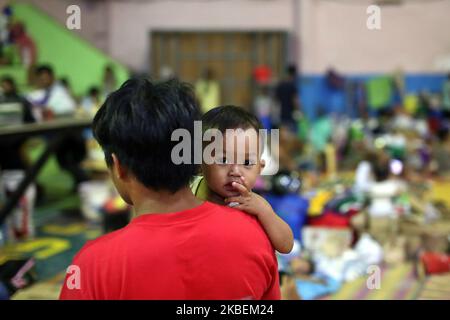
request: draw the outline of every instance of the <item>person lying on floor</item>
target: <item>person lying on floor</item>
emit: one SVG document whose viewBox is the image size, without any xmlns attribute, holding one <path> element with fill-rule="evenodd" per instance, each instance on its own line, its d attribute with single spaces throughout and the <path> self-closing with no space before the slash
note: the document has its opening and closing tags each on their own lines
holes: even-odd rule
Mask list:
<svg viewBox="0 0 450 320">
<path fill-rule="evenodd" d="M 286 275 L 283 281 L 282 291 L 284 299 L 293 300 L 301 299 L 302 300 L 312 300 L 334 293 L 340 289 L 341 283 L 333 278 L 314 271 L 314 264 L 310 259 L 299 257 L 291 260 L 291 265 L 292 275 Z"/>
</svg>

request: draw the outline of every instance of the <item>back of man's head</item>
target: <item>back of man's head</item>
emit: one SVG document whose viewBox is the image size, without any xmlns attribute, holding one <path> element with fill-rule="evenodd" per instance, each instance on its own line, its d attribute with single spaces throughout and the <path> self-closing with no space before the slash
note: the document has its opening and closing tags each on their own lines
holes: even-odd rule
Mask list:
<svg viewBox="0 0 450 320">
<path fill-rule="evenodd" d="M 121 164 L 127 168 L 141 184 L 153 190 L 175 192 L 187 185 L 198 169 L 193 163 L 176 165 L 171 158 L 172 148 L 179 142 L 171 141 L 172 132 L 176 129 L 180 128 L 188 130 L 192 138 L 194 133 L 194 121 L 199 120 L 200 114 L 193 92 L 188 85 L 174 80 L 161 83 L 155 83 L 145 79 L 134 79 L 126 81 L 117 91 L 110 94 L 95 116 L 93 123 L 93 129 L 95 137 L 103 149 L 108 166 L 112 165 L 112 154 L 116 155 Z"/>
</svg>

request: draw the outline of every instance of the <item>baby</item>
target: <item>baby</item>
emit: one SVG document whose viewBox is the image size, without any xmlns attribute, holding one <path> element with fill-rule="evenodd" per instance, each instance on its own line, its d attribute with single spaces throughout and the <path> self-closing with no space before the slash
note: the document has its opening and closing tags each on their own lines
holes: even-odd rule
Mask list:
<svg viewBox="0 0 450 320">
<path fill-rule="evenodd" d="M 207 162 L 203 158 L 202 170 L 204 178 L 198 186 L 196 196 L 218 204 L 230 206 L 255 216 L 259 220 L 275 249 L 281 253 L 289 253 L 293 246 L 293 234 L 288 224 L 283 221 L 273 210 L 269 203 L 261 196 L 251 191 L 266 162 L 261 158 L 264 144 L 259 130 L 263 128 L 257 118 L 243 108 L 235 106 L 223 106 L 212 109 L 202 117 L 204 130 L 213 129 L 222 134 L 222 142 L 223 148 L 218 148 L 211 152 L 211 161 Z"/>
</svg>

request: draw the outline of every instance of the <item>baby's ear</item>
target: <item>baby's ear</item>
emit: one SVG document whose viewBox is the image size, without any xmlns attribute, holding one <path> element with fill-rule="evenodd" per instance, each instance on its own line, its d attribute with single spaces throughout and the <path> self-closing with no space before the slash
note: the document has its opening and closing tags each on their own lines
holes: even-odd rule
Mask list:
<svg viewBox="0 0 450 320">
<path fill-rule="evenodd" d="M 260 162 L 260 172 L 263 170 L 266 164 L 266 163 L 265 159 L 261 159 Z"/>
</svg>

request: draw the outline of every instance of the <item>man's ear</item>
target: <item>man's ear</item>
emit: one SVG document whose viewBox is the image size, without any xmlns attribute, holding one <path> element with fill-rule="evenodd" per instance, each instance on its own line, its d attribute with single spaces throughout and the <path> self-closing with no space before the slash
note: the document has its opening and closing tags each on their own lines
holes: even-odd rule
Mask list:
<svg viewBox="0 0 450 320">
<path fill-rule="evenodd" d="M 113 164 L 113 174 L 118 178 L 122 180 L 126 178 L 127 176 L 127 172 L 126 168 L 122 165 L 116 155 L 114 153 L 110 156 L 112 156 Z"/>
</svg>

